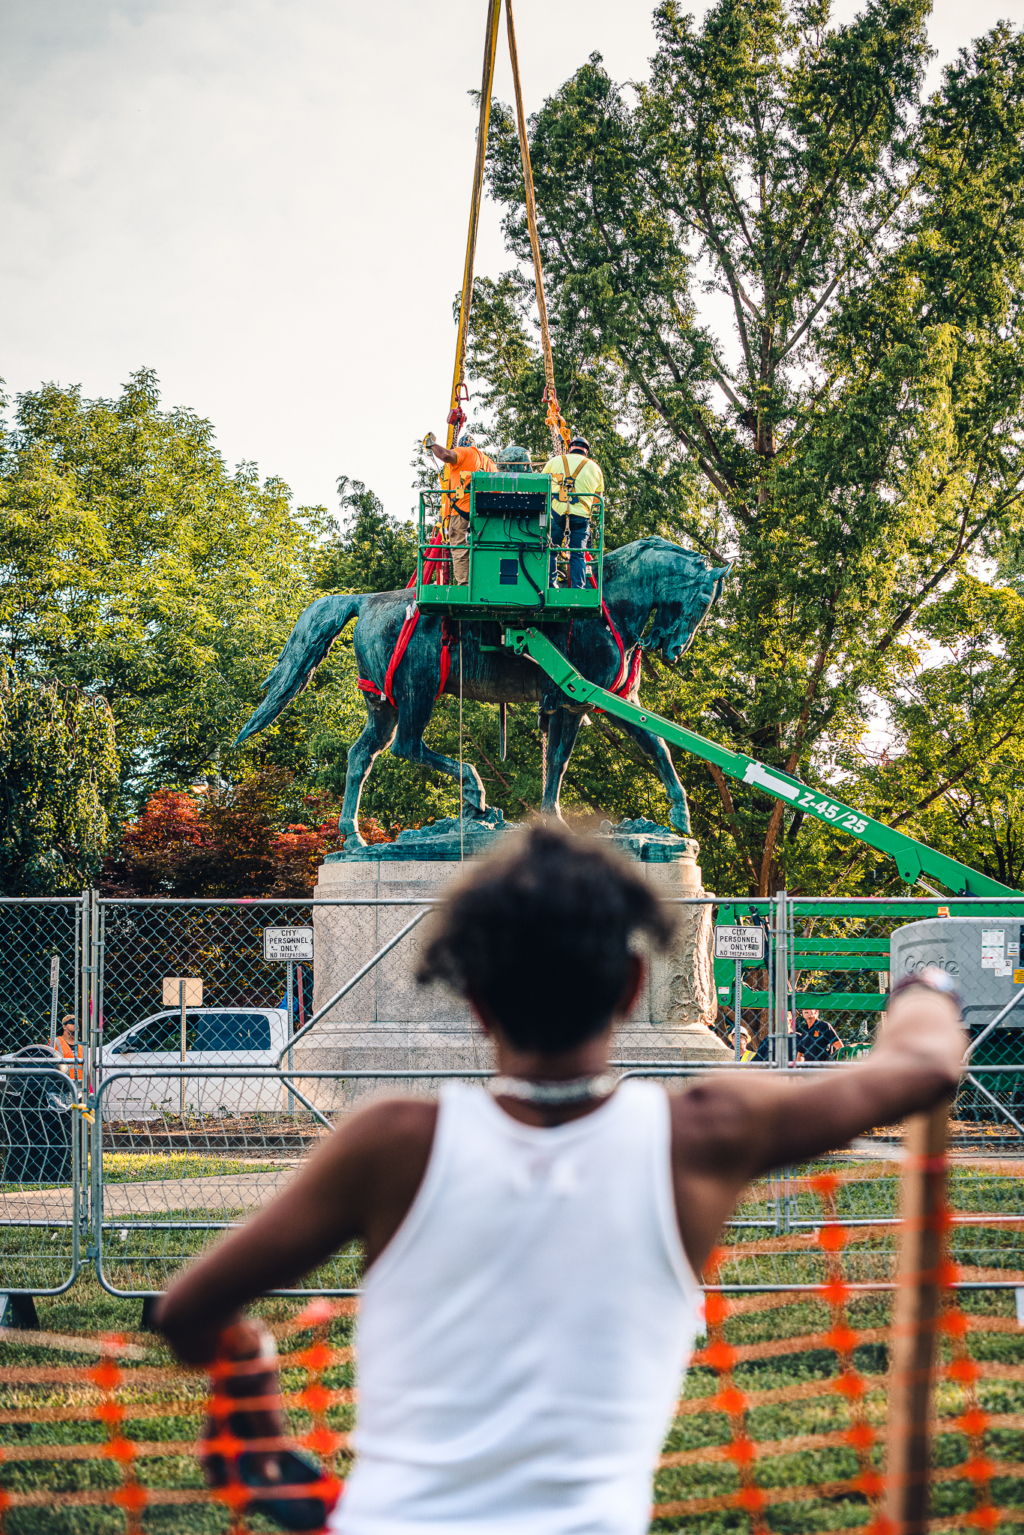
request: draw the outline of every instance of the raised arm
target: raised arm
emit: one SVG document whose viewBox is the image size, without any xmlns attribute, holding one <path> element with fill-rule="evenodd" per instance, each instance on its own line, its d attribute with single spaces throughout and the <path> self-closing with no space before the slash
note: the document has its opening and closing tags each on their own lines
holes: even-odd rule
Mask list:
<svg viewBox="0 0 1024 1535">
<path fill-rule="evenodd" d="M 816 1073 L 742 1072 L 709 1076 L 673 1101 L 673 1149 L 677 1207 L 684 1245 L 695 1268 L 701 1268 L 745 1184 L 775 1167 L 801 1162 L 840 1146 L 870 1127 L 898 1122 L 908 1114 L 925 1110 L 954 1092 L 960 1076 L 966 1039 L 955 1000 L 922 985 L 914 985 L 894 996 L 873 1051 L 860 1062 Z"/>
<path fill-rule="evenodd" d="M 432 439 L 433 434 L 429 434 L 423 440 L 423 446 L 433 455 L 446 464 L 456 466 L 458 462 L 456 453 L 442 444 Z"/>
</svg>

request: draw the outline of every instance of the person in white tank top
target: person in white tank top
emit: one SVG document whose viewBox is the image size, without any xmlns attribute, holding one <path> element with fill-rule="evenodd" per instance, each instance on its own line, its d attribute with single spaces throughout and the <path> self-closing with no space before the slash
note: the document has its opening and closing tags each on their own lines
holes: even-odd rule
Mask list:
<svg viewBox="0 0 1024 1535">
<path fill-rule="evenodd" d="M 499 1074 L 487 1086 L 451 1083 L 437 1101 L 390 1098 L 353 1115 L 314 1153 L 283 1194 L 176 1279 L 158 1306 L 157 1322 L 182 1359 L 204 1365 L 217 1357 L 253 1361 L 236 1394 L 273 1397 L 279 1389 L 272 1359 L 260 1358 L 261 1334 L 240 1309 L 269 1290 L 290 1287 L 345 1243 L 361 1238 L 367 1263 L 357 1338 L 359 1401 L 355 1468 L 329 1525 L 343 1535 L 642 1535 L 649 1521 L 652 1475 L 700 1318 L 700 1271 L 746 1183 L 775 1166 L 803 1161 L 875 1125 L 930 1106 L 956 1086 L 965 1042 L 956 1001 L 938 972 L 914 978 L 892 1002 L 875 1050 L 844 1070 L 812 1075 L 743 1070 L 707 1076 L 679 1095 L 638 1079 L 616 1084 L 607 1067 L 611 1030 L 635 1002 L 645 971 L 630 943 L 639 932 L 662 946 L 672 937 L 672 916 L 630 866 L 589 842 L 542 825 L 464 875 L 438 913 L 418 967 L 420 981 L 444 980 L 467 998 L 493 1045 Z M 272 1488 L 296 1478 L 297 1459 L 272 1447 L 285 1433 L 280 1413 L 240 1406 L 230 1425 L 241 1439 L 272 1441 L 250 1455 L 247 1479 Z M 207 1476 L 223 1480 L 224 1466 L 208 1456 Z M 269 1490 L 252 1505 L 271 1508 Z"/>
</svg>

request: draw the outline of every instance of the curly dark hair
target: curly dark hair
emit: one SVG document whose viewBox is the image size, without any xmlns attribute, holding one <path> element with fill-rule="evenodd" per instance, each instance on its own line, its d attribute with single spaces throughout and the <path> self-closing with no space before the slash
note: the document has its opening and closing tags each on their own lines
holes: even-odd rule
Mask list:
<svg viewBox="0 0 1024 1535">
<path fill-rule="evenodd" d="M 647 933 L 658 948 L 667 948 L 675 928 L 670 912 L 629 863 L 616 853 L 550 825 L 536 825 L 478 865 L 455 886 L 435 916 L 416 973 L 418 982 L 445 981 L 464 997 L 477 996 L 494 1016 L 509 1041 L 518 1048 L 557 1053 L 599 1034 L 608 1025 L 629 979 L 630 939 L 639 930 Z"/>
</svg>

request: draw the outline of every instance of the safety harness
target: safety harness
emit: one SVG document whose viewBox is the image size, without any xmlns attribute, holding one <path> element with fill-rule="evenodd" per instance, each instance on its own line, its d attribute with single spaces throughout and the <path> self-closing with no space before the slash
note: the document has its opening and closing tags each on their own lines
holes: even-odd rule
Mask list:
<svg viewBox="0 0 1024 1535">
<path fill-rule="evenodd" d="M 577 495 L 575 490 L 576 476 L 590 459 L 588 455 L 583 455 L 580 462 L 575 471 L 570 472 L 567 452 L 563 452 L 560 456 L 563 464 L 563 471 L 560 494 L 556 499 L 565 503 L 568 516 L 568 508 L 570 501 L 579 502 L 581 497 Z M 587 492 L 584 494 L 597 494 L 596 490 L 592 493 Z"/>
</svg>

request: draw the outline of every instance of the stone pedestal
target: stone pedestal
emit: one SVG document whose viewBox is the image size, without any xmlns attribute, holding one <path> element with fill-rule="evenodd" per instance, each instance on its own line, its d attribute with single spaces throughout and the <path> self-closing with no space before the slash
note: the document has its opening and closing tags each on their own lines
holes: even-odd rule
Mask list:
<svg viewBox="0 0 1024 1535">
<path fill-rule="evenodd" d="M 492 1067 L 492 1048 L 473 1023 L 468 1006 L 443 986 L 420 987 L 414 979 L 420 929 L 414 929 L 329 1011 L 294 1051 L 295 1070 L 425 1071 Z M 670 955 L 647 954 L 647 979 L 631 1015 L 617 1032 L 612 1056 L 633 1061 L 710 1062 L 730 1059 L 728 1050 L 709 1029 L 717 1008 L 712 955 L 712 908 L 708 906 L 677 907 L 678 935 Z M 417 913 L 416 905 L 316 905 L 313 918 L 315 935 L 314 1006 L 317 1011 Z M 388 844 L 389 856 L 375 859 L 368 848 L 355 857 L 334 855 L 321 866 L 314 895 L 318 903 L 333 898 L 390 901 L 440 898 L 462 869 L 460 861 L 424 858 L 422 842 L 412 858 L 394 857 L 395 844 Z M 670 846 L 674 857 L 647 861 L 641 848 L 638 871 L 667 897 L 703 895 L 695 842 L 687 845 L 660 829 L 661 845 Z M 306 1081 L 298 1085 L 319 1107 L 335 1109 L 381 1093 L 416 1090 L 414 1084 L 378 1082 L 371 1085 Z M 438 1083 L 426 1081 L 420 1090 L 434 1092 Z"/>
<path fill-rule="evenodd" d="M 414 979 L 421 932 L 415 928 L 328 1012 L 294 1051 L 296 1069 L 381 1071 L 487 1069 L 493 1064 L 490 1046 L 474 1024 L 468 1006 L 443 985 L 419 986 Z M 314 1010 L 318 1010 L 423 908 L 389 905 L 314 905 Z M 462 867 L 457 863 L 435 861 L 342 861 L 324 862 L 314 894 L 316 902 L 332 898 L 392 901 L 439 898 Z M 354 1085 L 309 1082 L 307 1094 L 322 1107 L 338 1107 L 366 1094 Z M 385 1084 L 375 1091 L 409 1091 L 405 1083 Z M 426 1083 L 425 1090 L 435 1091 L 437 1083 Z"/>
<path fill-rule="evenodd" d="M 646 985 L 629 1017 L 616 1032 L 613 1048 L 614 1058 L 639 1062 L 660 1061 L 682 1064 L 697 1061 L 713 1063 L 730 1059 L 730 1052 L 710 1027 L 717 1013 L 717 995 L 714 982 L 712 905 L 673 906 L 677 922 L 677 935 L 669 954 L 651 953 L 649 945 L 644 944 L 647 973 Z M 648 882 L 655 885 L 664 898 L 697 898 L 704 896 L 695 843 L 692 850 L 671 862 L 643 862 L 639 868 Z"/>
</svg>

